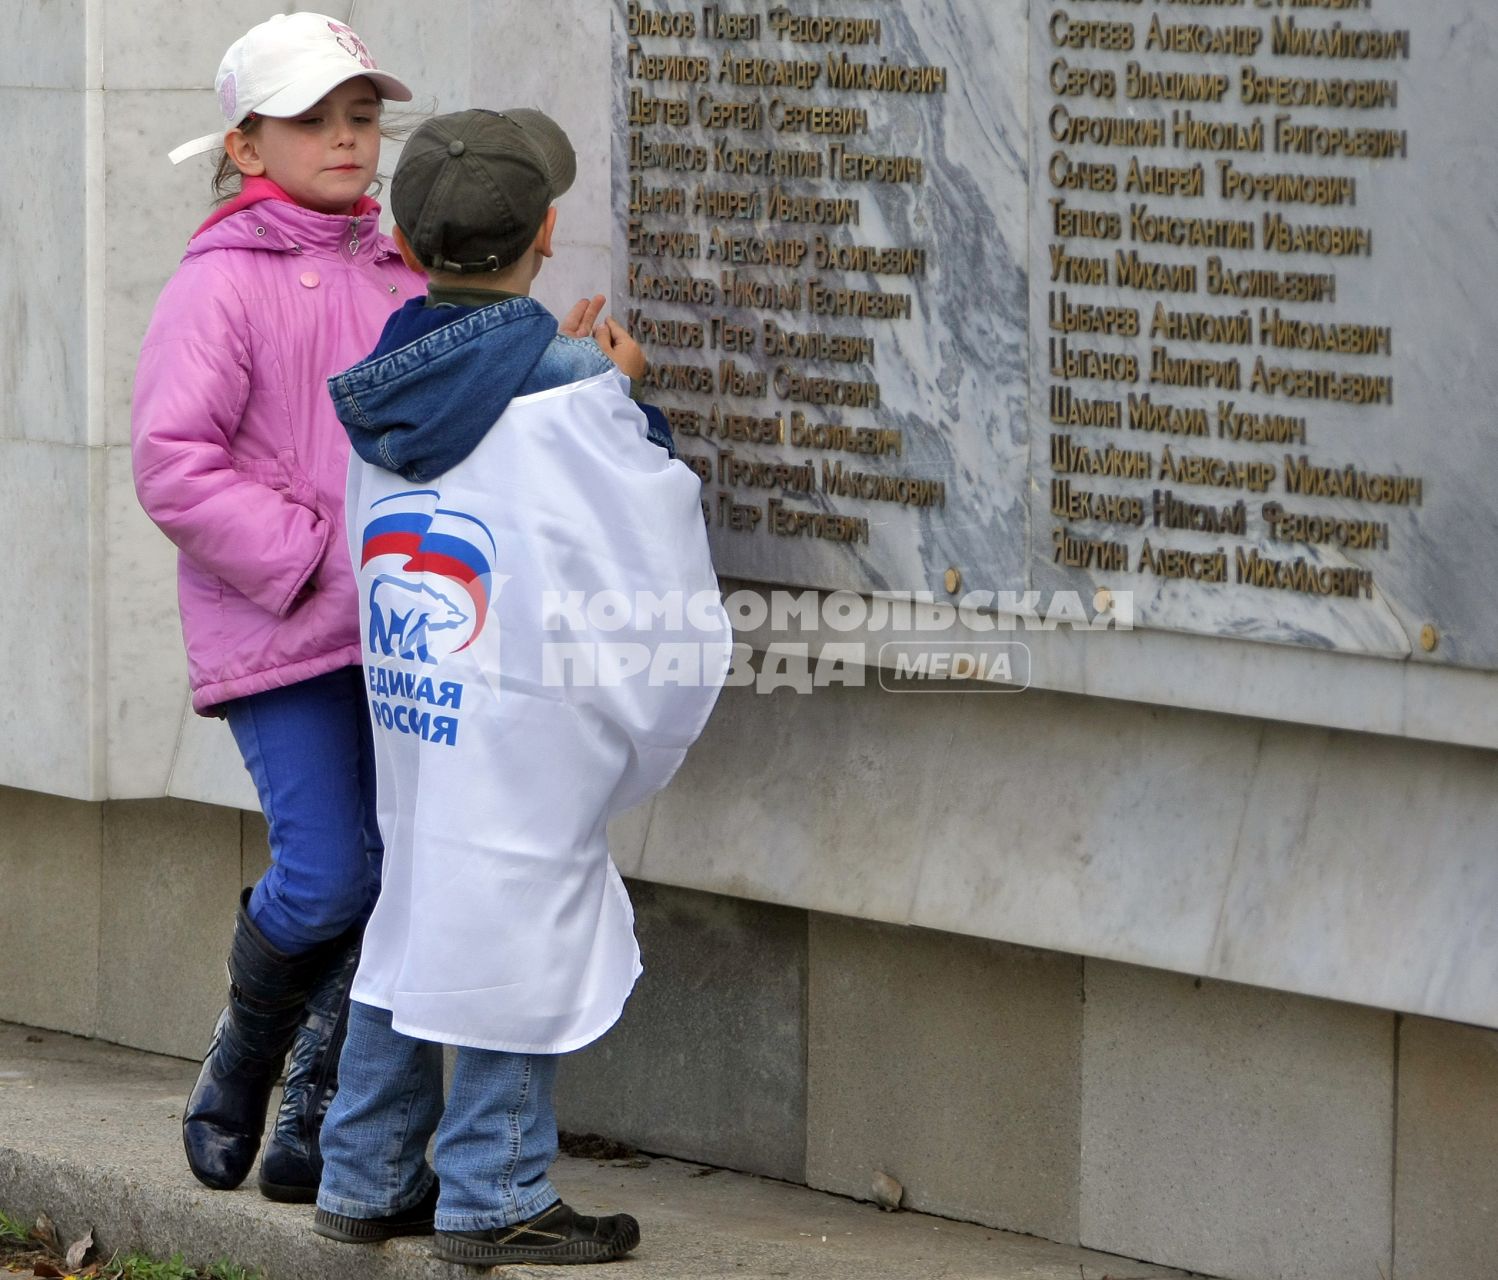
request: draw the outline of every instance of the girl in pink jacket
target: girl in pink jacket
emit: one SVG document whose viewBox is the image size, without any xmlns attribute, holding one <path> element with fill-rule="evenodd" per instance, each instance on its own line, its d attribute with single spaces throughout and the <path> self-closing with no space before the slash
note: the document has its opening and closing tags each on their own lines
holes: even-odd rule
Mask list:
<svg viewBox="0 0 1498 1280">
<path fill-rule="evenodd" d="M 334 1086 L 341 1016 L 360 932 L 378 892 L 381 847 L 375 815 L 370 734 L 361 677 L 358 601 L 343 528 L 348 439 L 334 412 L 325 381 L 372 350 L 391 311 L 425 287 L 378 228 L 379 207 L 368 195 L 379 157 L 382 99 L 410 100 L 402 82 L 378 70 L 366 47 L 346 25 L 305 12 L 271 18 L 234 43 L 215 81 L 227 129 L 178 148 L 173 161 L 223 145 L 216 190 L 240 188 L 197 232 L 157 305 L 140 357 L 134 392 L 132 439 L 135 482 L 142 506 L 179 549 L 179 600 L 195 710 L 226 717 L 255 784 L 269 826 L 272 868 L 241 900 L 229 957 L 230 993 L 183 1117 L 184 1142 L 191 1170 L 207 1186 L 232 1189 L 247 1177 L 262 1139 L 270 1091 L 291 1049 L 286 1092 L 260 1171 L 260 1190 L 274 1199 L 313 1200 L 320 1175 L 317 1130 Z"/>
</svg>

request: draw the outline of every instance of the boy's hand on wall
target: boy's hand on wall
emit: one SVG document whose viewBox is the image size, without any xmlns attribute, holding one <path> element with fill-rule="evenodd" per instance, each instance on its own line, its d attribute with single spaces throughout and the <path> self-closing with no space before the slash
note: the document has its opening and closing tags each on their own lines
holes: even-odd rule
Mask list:
<svg viewBox="0 0 1498 1280">
<path fill-rule="evenodd" d="M 637 380 L 645 374 L 648 362 L 642 349 L 620 322 L 611 316 L 604 322 L 596 325 L 592 333 L 601 348 L 624 374 L 632 380 Z"/>
<path fill-rule="evenodd" d="M 605 295 L 600 294 L 589 298 L 580 299 L 567 313 L 560 322 L 558 331 L 561 335 L 574 338 L 585 339 L 592 336 L 606 300 Z"/>
<path fill-rule="evenodd" d="M 611 316 L 601 323 L 599 317 L 606 302 L 605 294 L 579 300 L 560 321 L 558 331 L 563 336 L 585 339 L 591 335 L 602 349 L 624 374 L 634 380 L 644 376 L 648 363 L 642 349 L 629 334 L 626 328 Z"/>
</svg>

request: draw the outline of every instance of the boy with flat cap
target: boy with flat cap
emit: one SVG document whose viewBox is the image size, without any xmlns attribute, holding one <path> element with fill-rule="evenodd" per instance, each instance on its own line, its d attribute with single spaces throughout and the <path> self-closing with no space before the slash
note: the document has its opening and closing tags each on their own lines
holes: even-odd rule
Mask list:
<svg viewBox="0 0 1498 1280">
<path fill-rule="evenodd" d="M 408 141 L 391 184 L 397 243 L 410 266 L 429 274 L 429 292 L 394 313 L 372 355 L 329 383 L 354 449 L 346 510 L 349 541 L 360 586 L 366 684 L 376 743 L 379 821 L 386 845 L 383 889 L 365 933 L 336 1096 L 322 1133 L 323 1175 L 314 1230 L 351 1244 L 435 1231 L 437 1257 L 476 1266 L 613 1261 L 637 1246 L 640 1228 L 630 1215 L 582 1216 L 561 1201 L 547 1178 L 558 1144 L 551 1096 L 558 1056 L 592 1042 L 615 1022 L 640 970 L 630 903 L 605 842 L 607 820 L 667 783 L 705 722 L 727 671 L 731 637 L 708 554 L 697 477 L 669 453 L 669 435 L 629 398 L 625 372 L 643 372 L 641 351 L 612 319 L 592 329 L 604 299 L 579 302 L 562 327 L 528 292 L 553 243 L 557 200 L 576 175 L 572 149 L 560 127 L 536 110 L 467 111 L 428 120 Z M 456 1045 L 451 1087 L 443 1100 L 442 1044 Z"/>
</svg>

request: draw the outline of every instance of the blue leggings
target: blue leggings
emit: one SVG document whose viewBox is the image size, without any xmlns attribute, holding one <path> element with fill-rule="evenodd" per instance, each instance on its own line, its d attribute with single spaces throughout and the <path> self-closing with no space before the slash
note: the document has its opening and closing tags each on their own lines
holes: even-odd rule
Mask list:
<svg viewBox="0 0 1498 1280">
<path fill-rule="evenodd" d="M 299 683 L 230 701 L 224 707 L 232 733 L 256 787 L 268 825 L 272 865 L 254 889 L 248 909 L 251 920 L 274 946 L 290 955 L 300 954 L 366 920 L 378 894 L 383 849 L 376 818 L 373 744 L 360 667 L 347 667 Z"/>
</svg>

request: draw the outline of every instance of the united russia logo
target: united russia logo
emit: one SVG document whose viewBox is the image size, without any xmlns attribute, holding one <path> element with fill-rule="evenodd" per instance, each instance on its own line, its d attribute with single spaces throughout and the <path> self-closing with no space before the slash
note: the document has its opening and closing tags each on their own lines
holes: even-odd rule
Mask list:
<svg viewBox="0 0 1498 1280">
<path fill-rule="evenodd" d="M 488 527 L 471 515 L 442 508 L 437 491 L 423 490 L 391 496 L 373 503 L 362 536 L 361 578 L 367 585 L 369 613 L 368 641 L 370 653 L 433 664 L 472 645 L 483 631 L 491 596 L 496 545 Z"/>
</svg>

